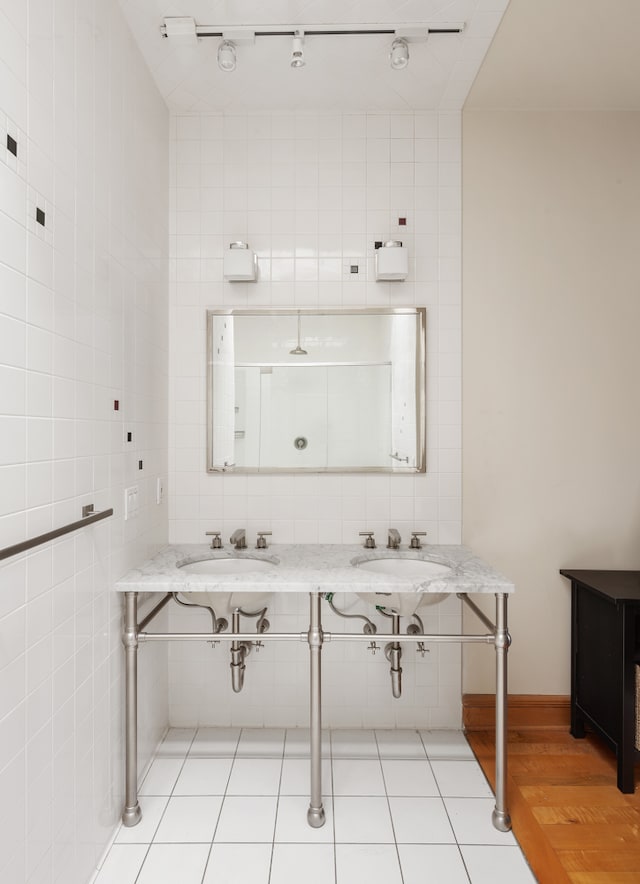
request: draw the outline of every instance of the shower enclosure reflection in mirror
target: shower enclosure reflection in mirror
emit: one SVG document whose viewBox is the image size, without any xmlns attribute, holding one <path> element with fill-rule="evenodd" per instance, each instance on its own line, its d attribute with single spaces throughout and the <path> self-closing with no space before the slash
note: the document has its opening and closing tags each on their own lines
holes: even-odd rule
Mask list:
<svg viewBox="0 0 640 884">
<path fill-rule="evenodd" d="M 217 309 L 207 312 L 207 468 L 209 472 L 231 471 L 240 473 L 311 472 L 360 472 L 413 473 L 426 471 L 425 365 L 426 347 L 426 308 L 354 308 L 296 309 Z"/>
</svg>

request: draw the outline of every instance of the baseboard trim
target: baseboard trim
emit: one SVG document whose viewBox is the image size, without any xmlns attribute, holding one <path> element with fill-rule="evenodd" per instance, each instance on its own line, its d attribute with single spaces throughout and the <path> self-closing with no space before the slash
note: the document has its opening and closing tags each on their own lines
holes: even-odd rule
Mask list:
<svg viewBox="0 0 640 884">
<path fill-rule="evenodd" d="M 507 723 L 508 729 L 528 729 L 535 728 L 556 729 L 568 729 L 570 724 L 570 697 L 563 695 L 529 695 L 509 694 L 508 699 L 508 708 Z M 495 729 L 495 694 L 463 694 L 463 724 L 467 731 Z"/>
</svg>

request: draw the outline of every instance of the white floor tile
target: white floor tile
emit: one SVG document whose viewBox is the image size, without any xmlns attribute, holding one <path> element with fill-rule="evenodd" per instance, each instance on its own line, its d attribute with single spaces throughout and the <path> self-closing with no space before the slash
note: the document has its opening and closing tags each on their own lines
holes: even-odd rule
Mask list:
<svg viewBox="0 0 640 884">
<path fill-rule="evenodd" d="M 114 844 L 111 848 L 95 881 L 94 884 L 134 884 L 148 850 L 148 844 Z"/>
<path fill-rule="evenodd" d="M 492 813 L 495 803 L 493 799 L 471 798 L 445 798 L 444 802 L 457 840 L 459 844 L 495 845 L 500 846 L 515 846 L 516 842 L 512 833 L 501 833 L 493 825 L 491 819 Z"/>
<path fill-rule="evenodd" d="M 382 760 L 382 767 L 386 789 L 386 793 L 390 796 L 439 796 L 439 791 L 429 763 L 424 757 L 424 760 Z"/>
<path fill-rule="evenodd" d="M 493 793 L 477 761 L 440 760 L 432 760 L 431 765 L 442 797 L 492 797 Z"/>
<path fill-rule="evenodd" d="M 305 758 L 285 757 L 283 763 L 280 791 L 280 795 L 310 795 L 310 761 Z M 322 794 L 329 797 L 332 793 L 332 777 L 331 762 L 328 758 L 322 762 Z"/>
<path fill-rule="evenodd" d="M 400 798 L 394 797 L 389 799 L 396 841 L 400 843 L 455 843 L 455 838 L 442 799 L 430 797 L 416 797 Z"/>
<path fill-rule="evenodd" d="M 361 844 L 368 843 L 394 843 L 394 837 L 387 799 L 380 797 L 341 797 L 334 799 L 335 831 L 336 842 Z"/>
<path fill-rule="evenodd" d="M 210 846 L 206 844 L 153 844 L 146 858 L 136 884 L 177 884 L 201 884 Z"/>
<path fill-rule="evenodd" d="M 298 884 L 302 881 L 306 884 L 333 884 L 335 880 L 335 864 L 333 844 L 274 844 L 271 874 L 268 884 Z"/>
<path fill-rule="evenodd" d="M 94 884 L 300 884 L 352 884 L 363 880 L 370 884 L 424 884 L 427 879 L 452 884 L 535 884 L 535 880 L 512 833 L 499 833 L 490 822 L 495 799 L 461 731 L 343 730 L 323 733 L 323 795 L 327 823 L 317 830 L 307 824 L 310 783 L 308 730 L 216 728 L 176 728 L 169 731 L 141 786 L 142 821 L 134 828 L 121 827 Z"/>
<path fill-rule="evenodd" d="M 379 757 L 374 730 L 350 730 L 335 730 L 331 732 L 332 754 L 334 758 L 366 758 L 373 759 Z"/>
<path fill-rule="evenodd" d="M 280 728 L 264 728 L 243 730 L 238 744 L 236 753 L 238 757 L 282 758 L 284 750 L 284 744 L 285 730 Z"/>
<path fill-rule="evenodd" d="M 163 842 L 212 842 L 222 803 L 222 797 L 216 796 L 190 796 L 188 797 L 171 797 L 154 839 L 154 843 Z"/>
<path fill-rule="evenodd" d="M 192 743 L 189 753 L 190 757 L 223 757 L 234 756 L 236 751 L 241 732 L 240 728 L 199 728 Z"/>
<path fill-rule="evenodd" d="M 418 732 L 414 730 L 375 730 L 380 757 L 383 759 L 390 758 L 398 759 L 409 758 L 424 759 L 426 752 Z"/>
<path fill-rule="evenodd" d="M 462 731 L 454 730 L 434 730 L 430 731 L 420 731 L 420 735 L 424 744 L 429 759 L 475 759 L 473 753 Z"/>
<path fill-rule="evenodd" d="M 309 807 L 309 798 L 305 796 L 281 796 L 278 803 L 275 837 L 277 843 L 288 842 L 324 843 L 329 842 L 333 843 L 334 835 L 332 799 L 325 799 L 323 803 L 326 819 L 325 824 L 319 828 L 312 828 L 307 821 L 307 811 Z"/>
<path fill-rule="evenodd" d="M 334 795 L 349 796 L 361 796 L 370 795 L 385 796 L 385 787 L 379 760 L 357 759 L 333 759 L 333 783 Z"/>
<path fill-rule="evenodd" d="M 137 825 L 129 828 L 121 826 L 116 837 L 116 843 L 150 843 L 152 840 L 168 802 L 168 797 L 141 797 L 140 802 L 142 817 Z"/>
<path fill-rule="evenodd" d="M 251 843 L 272 842 L 274 835 L 277 801 L 277 797 L 241 797 L 231 796 L 224 799 L 217 830 L 216 829 L 215 842 L 244 842 Z"/>
<path fill-rule="evenodd" d="M 233 758 L 210 758 L 188 757 L 184 763 L 174 789 L 173 795 L 224 795 L 226 790 L 233 762 Z"/>
<path fill-rule="evenodd" d="M 172 792 L 184 761 L 182 757 L 175 758 L 171 757 L 159 757 L 154 760 L 147 773 L 138 794 L 143 795 L 169 796 Z"/>
<path fill-rule="evenodd" d="M 187 753 L 193 741 L 196 730 L 193 728 L 171 728 L 168 732 L 160 746 L 157 753 L 157 757 L 184 757 Z"/>
<path fill-rule="evenodd" d="M 293 728 L 286 731 L 285 749 L 284 753 L 287 758 L 310 758 L 310 733 L 308 728 Z M 329 758 L 331 753 L 331 742 L 329 730 L 323 730 L 321 739 L 322 743 L 322 757 Z"/>
<path fill-rule="evenodd" d="M 367 884 L 402 884 L 402 879 L 396 845 L 376 844 L 366 844 L 336 844 L 336 878 L 337 884 L 355 884 L 355 882 L 367 882 Z"/>
<path fill-rule="evenodd" d="M 428 880 L 435 882 L 446 882 L 446 884 L 469 884 L 469 879 L 459 849 L 457 845 L 430 844 L 399 844 L 398 848 L 404 884 L 424 884 Z"/>
<path fill-rule="evenodd" d="M 528 865 L 520 849 L 515 847 L 471 846 L 461 846 L 462 853 L 472 884 L 536 884 L 536 879 Z"/>
<path fill-rule="evenodd" d="M 282 759 L 262 758 L 235 758 L 227 790 L 227 795 L 269 795 L 278 796 L 282 764 Z"/>
<path fill-rule="evenodd" d="M 272 850 L 272 844 L 221 844 L 213 844 L 203 884 L 247 884 L 268 884 Z"/>
</svg>

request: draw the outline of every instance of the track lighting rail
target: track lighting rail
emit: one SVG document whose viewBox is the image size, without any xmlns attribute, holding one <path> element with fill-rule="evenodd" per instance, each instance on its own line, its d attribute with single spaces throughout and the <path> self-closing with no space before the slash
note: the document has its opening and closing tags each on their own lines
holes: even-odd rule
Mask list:
<svg viewBox="0 0 640 884">
<path fill-rule="evenodd" d="M 235 35 L 241 32 L 246 33 L 247 38 L 258 37 L 293 37 L 299 32 L 303 32 L 305 37 L 314 36 L 394 35 L 409 39 L 424 39 L 433 34 L 460 34 L 464 29 L 464 23 L 421 24 L 415 25 L 356 26 L 341 28 L 328 28 L 324 26 L 305 25 L 297 26 L 261 26 L 261 29 L 241 28 L 231 26 L 199 26 L 194 24 L 193 32 L 197 38 L 223 38 L 233 31 Z M 171 37 L 171 19 L 165 18 L 164 24 L 159 27 L 162 38 Z"/>
</svg>

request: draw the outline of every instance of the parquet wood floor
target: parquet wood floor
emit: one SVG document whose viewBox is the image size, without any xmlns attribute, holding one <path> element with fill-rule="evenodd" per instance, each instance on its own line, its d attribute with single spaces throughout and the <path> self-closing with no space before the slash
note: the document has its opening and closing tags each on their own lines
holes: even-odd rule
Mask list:
<svg viewBox="0 0 640 884">
<path fill-rule="evenodd" d="M 509 770 L 508 775 L 508 794 L 514 832 L 540 884 L 640 884 L 640 764 L 636 769 L 636 792 L 632 795 L 624 795 L 616 788 L 616 767 L 614 754 L 593 735 L 577 741 L 565 730 L 510 730 L 508 737 Z M 494 785 L 494 733 L 490 731 L 469 731 L 467 738 L 490 782 Z"/>
</svg>

